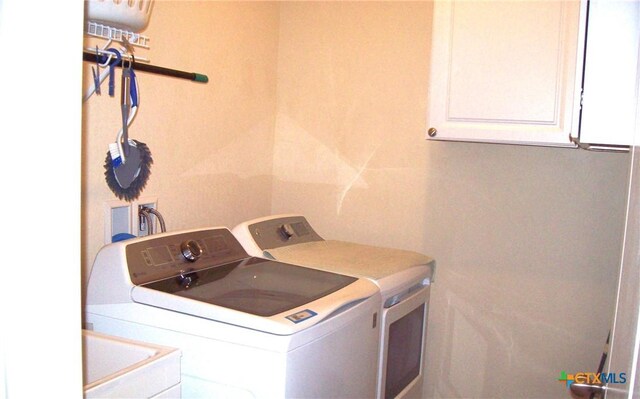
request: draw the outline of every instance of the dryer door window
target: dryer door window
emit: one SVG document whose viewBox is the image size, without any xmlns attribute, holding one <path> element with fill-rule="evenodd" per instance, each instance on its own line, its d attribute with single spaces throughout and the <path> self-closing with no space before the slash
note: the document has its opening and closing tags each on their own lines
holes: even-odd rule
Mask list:
<svg viewBox="0 0 640 399">
<path fill-rule="evenodd" d="M 401 318 L 394 322 L 389 327 L 385 390 L 385 399 L 391 399 L 396 397 L 400 393 L 415 379 L 419 376 L 422 362 L 422 355 L 423 331 L 425 312 L 425 304 L 422 304 Z"/>
</svg>

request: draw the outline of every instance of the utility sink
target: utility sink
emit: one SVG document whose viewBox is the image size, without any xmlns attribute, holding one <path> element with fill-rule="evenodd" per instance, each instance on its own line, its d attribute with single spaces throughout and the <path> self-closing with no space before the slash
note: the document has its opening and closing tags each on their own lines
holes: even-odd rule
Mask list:
<svg viewBox="0 0 640 399">
<path fill-rule="evenodd" d="M 180 398 L 181 394 L 180 385 L 180 364 L 181 352 L 177 349 L 107 335 L 83 329 L 83 364 L 84 398 Z"/>
</svg>

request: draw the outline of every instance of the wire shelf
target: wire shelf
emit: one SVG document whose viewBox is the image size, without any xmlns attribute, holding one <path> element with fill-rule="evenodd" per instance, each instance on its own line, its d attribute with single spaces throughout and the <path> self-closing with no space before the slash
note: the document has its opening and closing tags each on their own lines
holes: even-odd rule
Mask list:
<svg viewBox="0 0 640 399">
<path fill-rule="evenodd" d="M 131 45 L 147 49 L 150 49 L 149 43 L 150 39 L 143 35 L 125 30 L 112 27 L 95 22 L 89 21 L 87 24 L 87 30 L 85 33 L 90 36 L 110 40 L 118 41 L 123 43 L 127 42 Z"/>
</svg>

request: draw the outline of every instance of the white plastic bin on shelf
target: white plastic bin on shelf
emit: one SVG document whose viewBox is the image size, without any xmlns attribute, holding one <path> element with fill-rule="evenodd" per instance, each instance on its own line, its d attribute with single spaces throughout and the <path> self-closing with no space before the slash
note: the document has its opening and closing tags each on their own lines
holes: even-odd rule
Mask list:
<svg viewBox="0 0 640 399">
<path fill-rule="evenodd" d="M 86 2 L 86 20 L 97 22 L 116 28 L 126 30 L 132 32 L 137 33 L 145 29 L 148 25 L 153 6 L 154 0 L 90 0 Z"/>
</svg>

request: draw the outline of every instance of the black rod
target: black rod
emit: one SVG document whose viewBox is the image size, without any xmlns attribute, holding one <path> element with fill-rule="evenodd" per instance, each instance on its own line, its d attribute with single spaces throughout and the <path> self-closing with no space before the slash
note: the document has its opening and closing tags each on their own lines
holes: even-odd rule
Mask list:
<svg viewBox="0 0 640 399">
<path fill-rule="evenodd" d="M 138 71 L 146 72 L 168 76 L 189 80 L 197 82 L 206 83 L 208 82 L 208 78 L 206 75 L 190 72 L 181 71 L 148 64 L 140 63 L 133 61 L 132 64 L 132 68 Z M 83 54 L 83 61 L 97 62 L 97 58 L 96 54 L 84 51 Z M 119 61 L 118 65 L 121 66 Z"/>
</svg>

